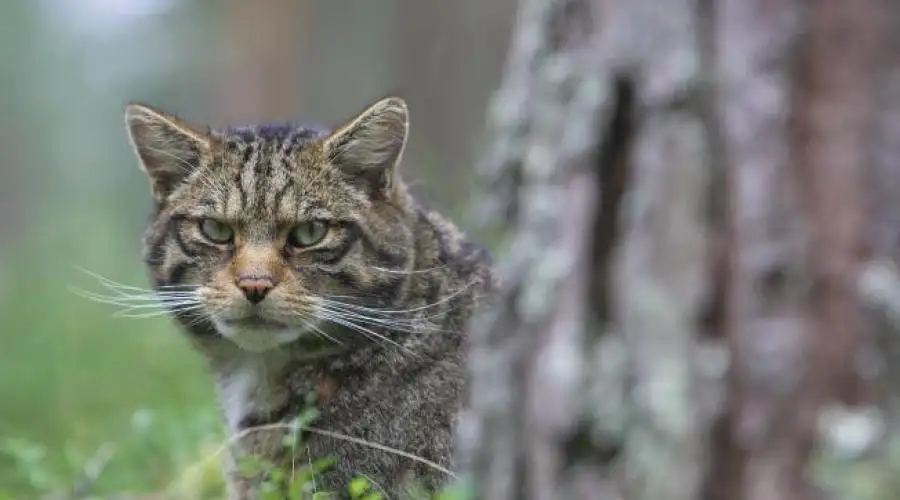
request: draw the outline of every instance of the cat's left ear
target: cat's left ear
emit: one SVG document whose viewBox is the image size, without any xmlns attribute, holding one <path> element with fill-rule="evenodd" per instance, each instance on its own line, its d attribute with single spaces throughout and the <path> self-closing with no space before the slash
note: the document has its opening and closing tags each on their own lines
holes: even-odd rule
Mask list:
<svg viewBox="0 0 900 500">
<path fill-rule="evenodd" d="M 353 119 L 333 132 L 324 142 L 324 154 L 331 163 L 357 181 L 361 181 L 374 192 L 385 192 L 396 186 L 398 165 L 401 160 L 407 140 L 409 123 L 407 106 L 404 100 L 398 97 L 388 97 L 378 101 L 360 113 Z"/>
</svg>

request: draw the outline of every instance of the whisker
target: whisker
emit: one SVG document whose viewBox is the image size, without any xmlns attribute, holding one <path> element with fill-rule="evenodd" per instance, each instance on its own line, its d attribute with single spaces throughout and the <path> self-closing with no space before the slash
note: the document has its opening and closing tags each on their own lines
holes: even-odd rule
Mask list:
<svg viewBox="0 0 900 500">
<path fill-rule="evenodd" d="M 111 316 L 137 319 L 142 319 L 173 314 L 182 314 L 202 308 L 194 287 L 180 286 L 176 288 L 168 289 L 151 290 L 123 284 L 83 268 L 78 269 L 93 277 L 109 294 L 90 291 L 75 287 L 69 287 L 70 291 L 81 297 L 94 302 L 119 308 Z"/>
<path fill-rule="evenodd" d="M 386 322 L 393 321 L 400 323 L 405 322 L 410 322 L 417 325 L 421 323 L 426 323 L 430 320 L 440 318 L 444 316 L 445 312 L 435 312 L 431 314 L 423 315 L 418 315 L 402 316 L 398 314 L 392 315 L 385 315 L 384 317 L 370 316 L 380 314 L 380 310 L 372 308 L 373 309 L 362 311 L 364 317 L 372 317 L 377 320 Z M 353 304 L 337 303 L 333 302 L 328 304 L 322 304 L 326 307 L 335 307 L 348 313 L 359 315 L 362 312 L 352 309 Z"/>
<path fill-rule="evenodd" d="M 123 284 L 84 268 L 76 266 L 76 269 L 87 274 L 97 280 L 101 286 L 114 293 L 121 296 L 133 297 L 138 296 L 167 296 L 181 293 L 186 294 L 194 293 L 199 286 L 193 285 L 164 285 L 155 290 L 128 285 Z"/>
<path fill-rule="evenodd" d="M 163 300 L 174 297 L 192 297 L 197 295 L 197 293 L 193 291 L 164 291 L 156 292 L 152 291 L 146 292 L 141 292 L 127 293 L 123 291 L 113 291 L 114 295 L 104 295 L 97 292 L 93 292 L 77 288 L 78 287 L 71 287 L 74 289 L 78 289 L 97 296 L 103 296 L 113 298 L 121 298 L 126 299 L 130 298 L 145 299 L 159 298 Z"/>
<path fill-rule="evenodd" d="M 174 312 L 186 307 L 199 307 L 203 305 L 197 301 L 180 301 L 178 302 L 163 302 L 156 304 L 123 305 L 124 310 L 132 310 L 137 311 L 151 309 L 162 309 Z"/>
<path fill-rule="evenodd" d="M 428 331 L 438 333 L 443 331 L 434 325 L 421 320 L 425 318 L 404 319 L 406 318 L 380 318 L 367 315 L 362 315 L 355 311 L 346 309 L 342 309 L 339 305 L 331 304 L 322 304 L 322 308 L 326 311 L 333 314 L 351 319 L 367 324 L 386 327 L 392 330 L 410 333 L 418 333 Z"/>
<path fill-rule="evenodd" d="M 384 341 L 389 343 L 412 354 L 416 354 L 415 352 L 391 339 L 370 329 L 352 322 L 345 318 L 332 314 L 328 314 L 327 311 L 320 311 L 322 318 L 323 319 L 347 328 L 367 335 L 376 339 Z"/>
<path fill-rule="evenodd" d="M 128 296 L 122 295 L 108 296 L 72 287 L 70 290 L 77 295 L 92 301 L 109 305 L 128 306 L 153 306 L 158 304 L 169 305 L 185 302 L 197 303 L 197 298 L 196 294 L 171 296 Z"/>
<path fill-rule="evenodd" d="M 134 319 L 145 319 L 160 316 L 167 316 L 171 314 L 171 311 L 165 310 L 157 310 L 159 311 L 154 311 L 138 313 L 134 313 L 128 314 L 123 311 L 120 311 L 114 314 L 113 313 L 113 317 L 120 317 Z M 177 311 L 179 313 L 188 312 L 192 310 L 198 309 L 202 306 L 194 306 L 194 307 Z"/>
<path fill-rule="evenodd" d="M 416 274 L 422 274 L 436 271 L 446 269 L 449 267 L 446 265 L 439 266 L 430 268 L 409 270 L 401 269 L 395 269 L 387 268 L 376 266 L 370 266 L 370 268 L 383 272 L 393 274 L 409 275 Z"/>
<path fill-rule="evenodd" d="M 341 303 L 345 306 L 359 309 L 359 310 L 390 314 L 404 314 L 418 311 L 430 308 L 445 303 L 462 294 L 474 285 L 477 281 L 472 281 L 472 282 L 435 302 L 407 309 L 394 310 L 384 309 L 378 309 L 351 303 Z M 349 296 L 330 296 L 326 299 L 343 298 L 356 298 Z"/>
<path fill-rule="evenodd" d="M 312 321 L 311 321 L 304 317 L 299 318 L 303 325 L 305 329 L 311 330 L 325 338 L 330 341 L 339 345 L 344 346 L 345 344 L 337 339 L 328 334 Z"/>
</svg>

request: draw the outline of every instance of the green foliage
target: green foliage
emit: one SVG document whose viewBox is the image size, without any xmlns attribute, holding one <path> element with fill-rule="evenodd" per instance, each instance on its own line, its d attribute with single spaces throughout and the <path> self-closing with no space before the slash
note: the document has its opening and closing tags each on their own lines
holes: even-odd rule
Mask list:
<svg viewBox="0 0 900 500">
<path fill-rule="evenodd" d="M 878 446 L 861 456 L 846 456 L 820 449 L 814 454 L 810 469 L 811 477 L 815 484 L 835 498 L 846 500 L 894 500 L 900 490 L 900 477 L 897 473 L 900 469 L 900 425 L 895 422 L 890 432 L 890 437 L 879 442 Z"/>
<path fill-rule="evenodd" d="M 435 500 L 468 500 L 474 497 L 473 486 L 470 478 L 463 476 L 458 479 L 448 486 L 442 491 L 435 495 Z"/>
<path fill-rule="evenodd" d="M 331 498 L 333 492 L 321 491 L 316 487 L 316 476 L 333 467 L 336 462 L 333 457 L 305 457 L 309 465 L 293 466 L 290 471 L 258 457 L 246 456 L 239 461 L 238 466 L 241 475 L 255 484 L 261 493 L 262 500 L 311 500 Z M 307 408 L 301 412 L 291 425 L 285 427 L 286 434 L 283 444 L 285 451 L 298 458 L 304 455 L 298 451 L 306 448 L 300 432 L 304 427 L 312 424 L 318 416 L 318 411 L 313 407 L 314 395 L 310 395 L 307 401 Z M 406 486 L 406 493 L 401 500 L 467 500 L 471 497 L 468 482 L 461 480 L 440 492 L 432 492 L 428 491 L 412 479 Z M 346 486 L 346 490 L 352 500 L 385 500 L 385 494 L 363 474 L 352 479 Z"/>
<path fill-rule="evenodd" d="M 96 281 L 77 267 L 87 268 L 134 286 L 147 286 L 134 242 L 120 239 L 126 233 L 108 216 L 81 209 L 67 211 L 68 218 L 48 217 L 35 220 L 34 231 L 19 241 L 4 241 L 0 251 L 0 329 L 5 337 L 0 352 L 0 400 L 8 402 L 0 406 L 0 497 L 33 498 L 56 492 L 87 491 L 98 496 L 120 491 L 161 491 L 180 478 L 183 471 L 222 438 L 220 418 L 203 362 L 166 318 L 137 319 L 114 317 L 115 307 L 93 303 L 71 291 L 73 287 L 96 290 Z M 72 220 L 103 221 L 90 235 L 90 247 Z"/>
</svg>

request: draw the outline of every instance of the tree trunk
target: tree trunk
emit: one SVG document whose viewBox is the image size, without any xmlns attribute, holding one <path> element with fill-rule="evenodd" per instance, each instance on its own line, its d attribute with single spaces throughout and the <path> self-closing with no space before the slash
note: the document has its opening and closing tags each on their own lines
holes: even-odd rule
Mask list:
<svg viewBox="0 0 900 500">
<path fill-rule="evenodd" d="M 218 114 L 215 119 L 222 123 L 247 123 L 261 121 L 291 121 L 296 119 L 297 103 L 303 90 L 300 83 L 298 66 L 302 65 L 309 22 L 309 2 L 304 0 L 266 0 L 262 2 L 249 2 L 241 0 L 230 0 L 224 4 L 223 34 L 222 43 L 228 47 L 220 53 L 227 59 L 218 88 Z"/>
<path fill-rule="evenodd" d="M 498 256 L 503 292 L 472 325 L 470 407 L 461 424 L 460 456 L 480 499 L 651 499 L 770 500 L 819 498 L 807 474 L 822 410 L 835 403 L 855 404 L 872 398 L 854 363 L 864 339 L 857 289 L 868 237 L 863 189 L 868 159 L 881 4 L 877 1 L 701 0 L 522 0 L 505 75 L 488 117 L 492 143 L 480 166 L 488 191 L 483 196 L 483 218 L 508 230 Z"/>
<path fill-rule="evenodd" d="M 670 2 L 665 8 L 654 1 L 608 2 L 523 0 L 505 80 L 493 106 L 490 122 L 495 142 L 481 166 L 493 192 L 485 211 L 496 221 L 504 219 L 511 231 L 501 273 L 505 283 L 501 301 L 474 325 L 471 365 L 473 375 L 472 416 L 464 421 L 462 451 L 473 474 L 479 498 L 501 499 L 634 498 L 695 499 L 704 478 L 704 407 L 697 407 L 702 385 L 696 358 L 698 334 L 695 319 L 707 293 L 706 228 L 703 220 L 709 171 L 698 86 L 702 84 L 696 9 L 687 1 Z"/>
</svg>

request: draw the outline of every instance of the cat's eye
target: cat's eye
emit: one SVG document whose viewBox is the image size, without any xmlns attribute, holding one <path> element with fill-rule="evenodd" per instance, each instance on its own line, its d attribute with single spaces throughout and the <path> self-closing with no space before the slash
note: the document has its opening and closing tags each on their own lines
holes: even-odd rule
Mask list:
<svg viewBox="0 0 900 500">
<path fill-rule="evenodd" d="M 328 231 L 328 227 L 324 222 L 318 221 L 307 221 L 294 227 L 289 234 L 288 239 L 288 244 L 295 247 L 307 247 L 312 246 L 322 241 L 325 237 Z"/>
<path fill-rule="evenodd" d="M 217 220 L 207 218 L 200 221 L 199 227 L 202 234 L 210 241 L 217 244 L 225 244 L 231 242 L 234 237 L 234 230 L 227 224 Z"/>
</svg>

